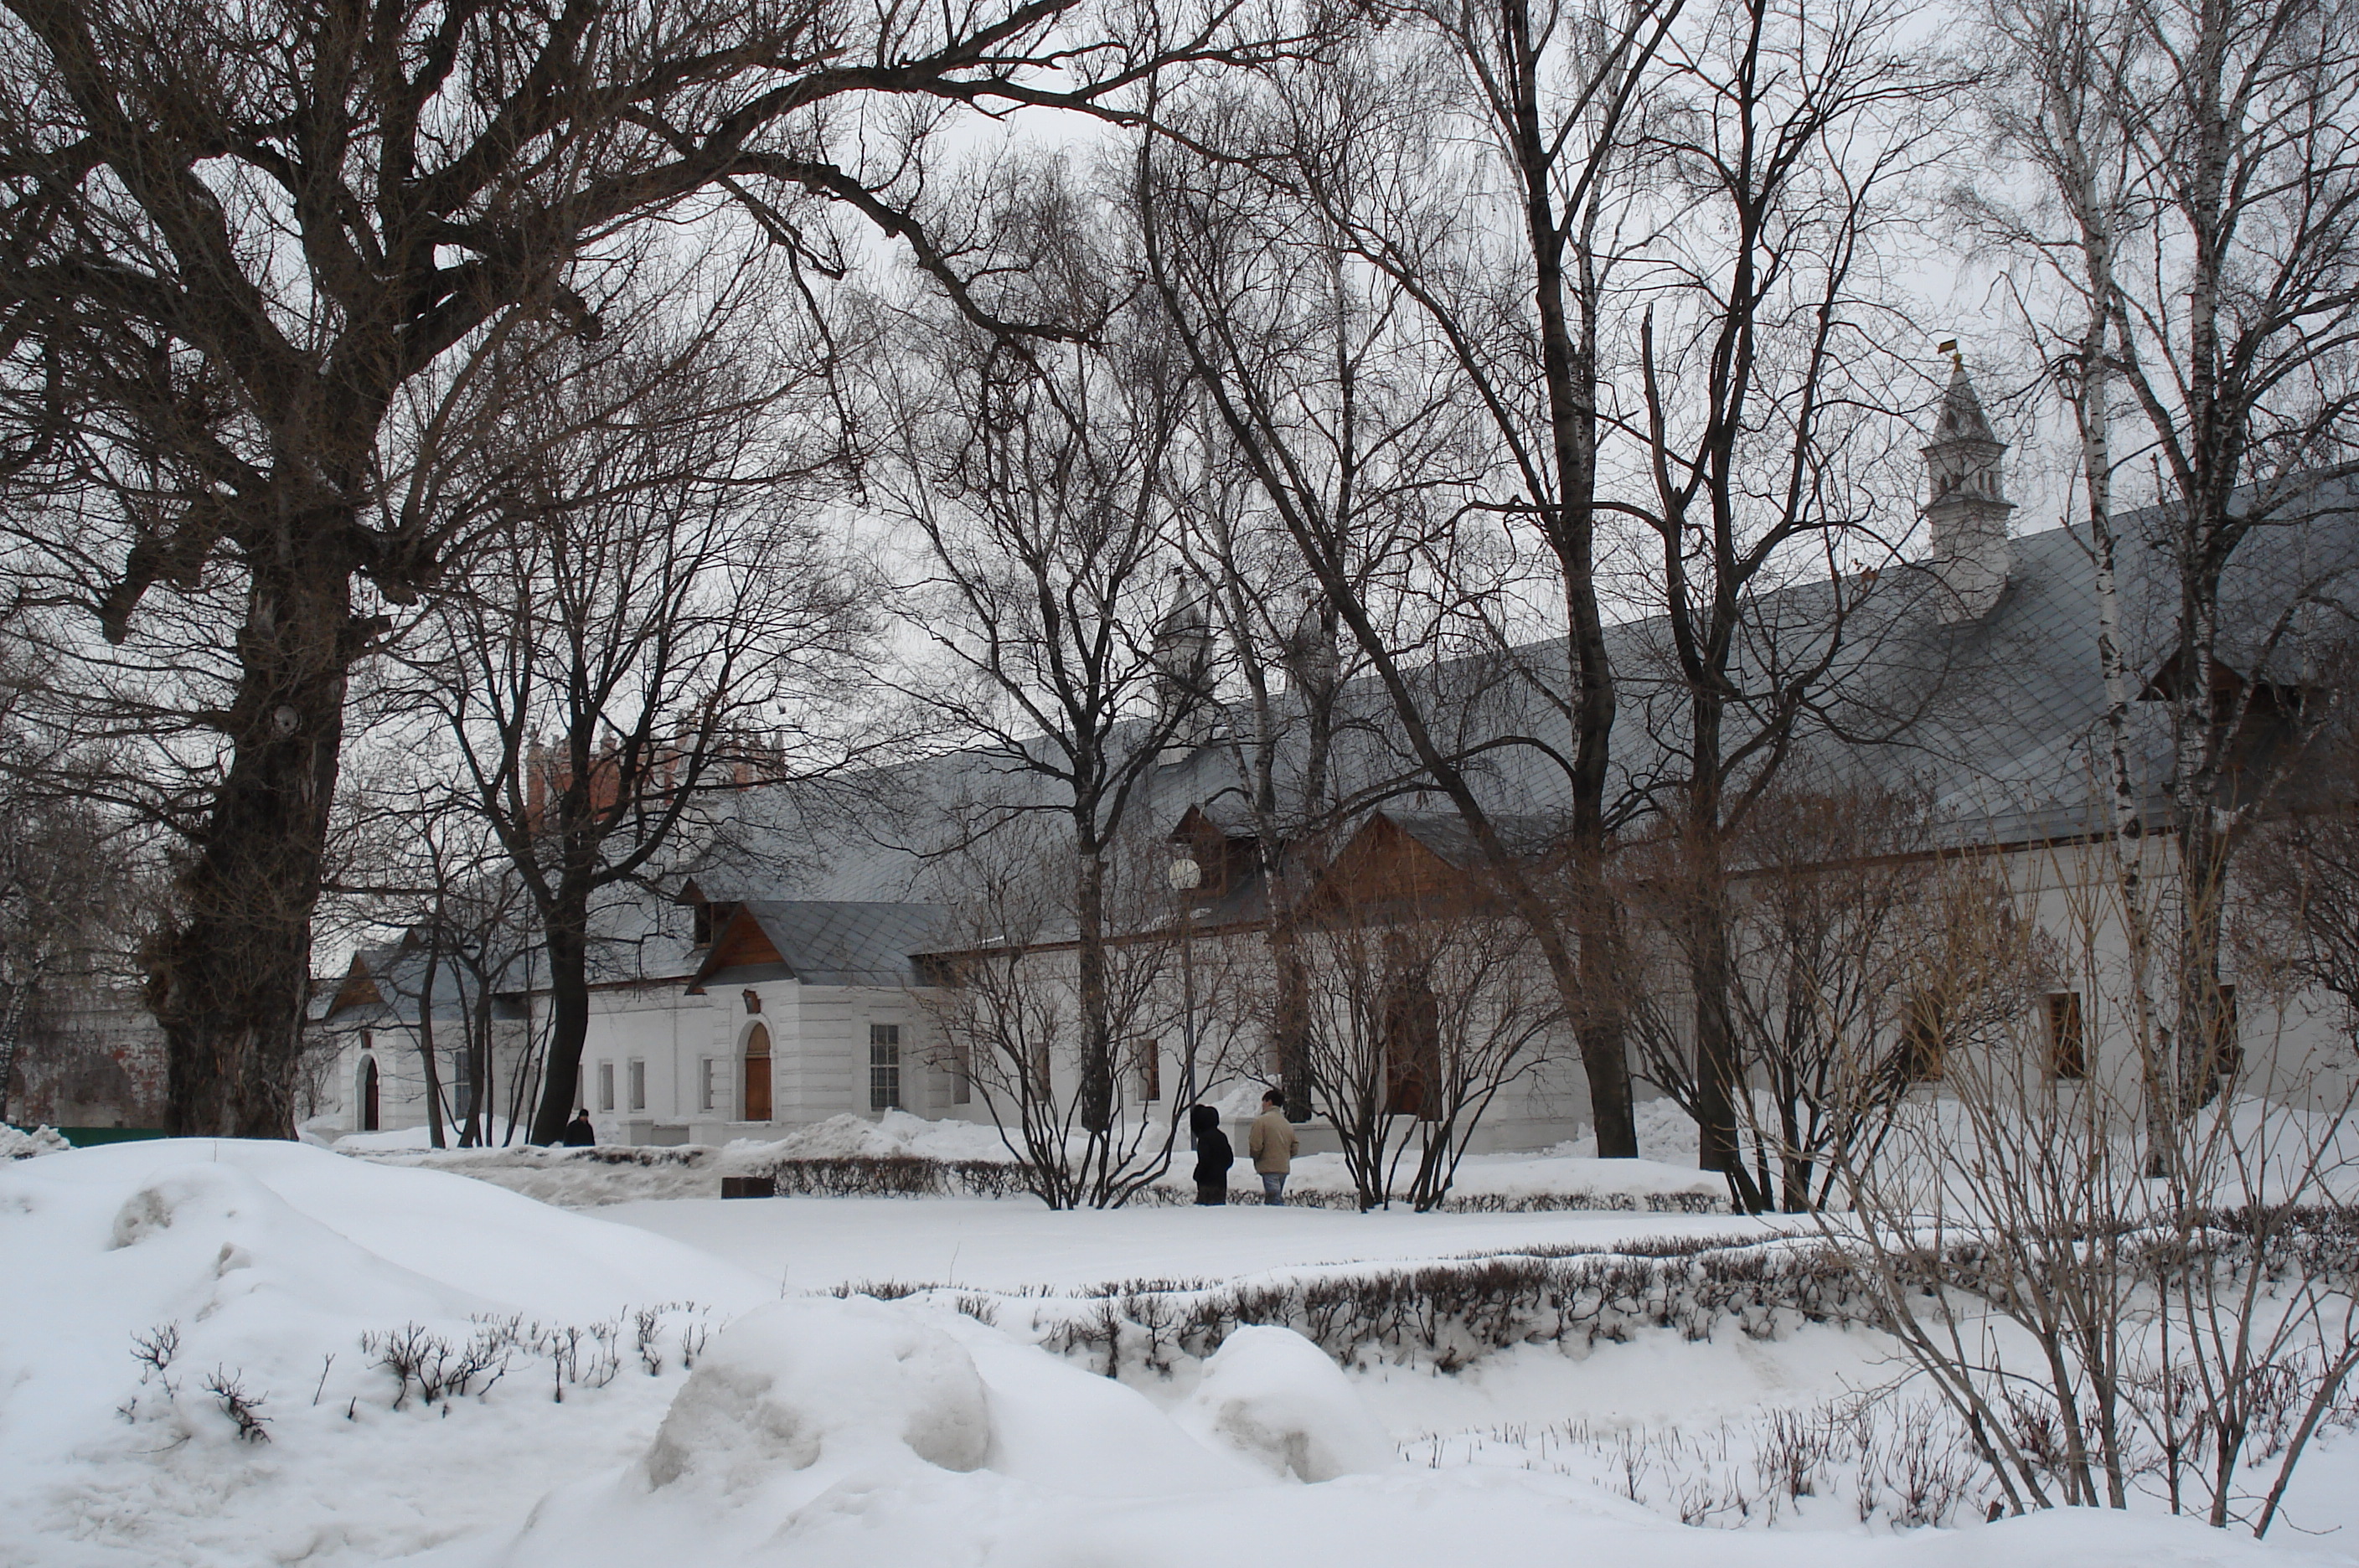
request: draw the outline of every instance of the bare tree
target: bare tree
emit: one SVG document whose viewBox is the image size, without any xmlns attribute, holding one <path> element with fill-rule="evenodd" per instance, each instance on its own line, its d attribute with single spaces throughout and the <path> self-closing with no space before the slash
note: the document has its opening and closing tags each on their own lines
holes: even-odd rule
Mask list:
<svg viewBox="0 0 2359 1568">
<path fill-rule="evenodd" d="M 2170 714 L 2176 886 L 2136 935 L 2159 967 L 2156 1056 L 2148 1065 L 2158 1160 L 2174 1142 L 2162 1119 L 2184 1114 L 2212 1092 L 2225 1049 L 2220 955 L 2230 860 L 2240 815 L 2266 792 L 2243 777 L 2249 726 L 2272 702 L 2268 669 L 2324 583 L 2298 571 L 2263 589 L 2274 604 L 2223 603 L 2233 562 L 2251 558 L 2250 540 L 2315 515 L 2321 483 L 2350 471 L 2359 394 L 2350 351 L 2359 337 L 2359 28 L 2346 8 L 2306 0 L 2242 6 L 2213 0 L 2124 0 L 2119 5 L 2002 6 L 1991 25 L 1998 56 L 2031 90 L 2000 125 L 2047 189 L 2048 204 L 2021 210 L 1990 199 L 1978 209 L 1994 230 L 2020 248 L 2056 257 L 2060 290 L 2032 304 L 2079 424 L 2103 618 L 2109 615 L 2118 470 L 2109 423 L 2117 396 L 2140 413 L 2153 463 L 2154 539 L 2178 589 L 2172 650 L 2160 670 L 2143 672 Z M 2115 758 L 2110 769 L 2115 832 L 2126 837 L 2139 826 L 2122 742 L 2131 672 L 2119 668 L 2117 615 L 2103 624 Z"/>
<path fill-rule="evenodd" d="M 1930 113 L 1954 87 L 1898 44 L 1898 20 L 1861 6 L 1804 12 L 1791 0 L 1734 0 L 1689 14 L 1666 52 L 1656 103 L 1635 149 L 1680 209 L 1646 252 L 1638 338 L 1641 397 L 1625 422 L 1650 492 L 1630 507 L 1652 539 L 1632 596 L 1660 613 L 1646 626 L 1659 669 L 1625 670 L 1625 688 L 1655 676 L 1665 697 L 1648 727 L 1672 754 L 1674 843 L 1693 866 L 1683 877 L 1695 1070 L 1690 1076 L 1701 1167 L 1726 1174 L 1738 1203 L 1752 1211 L 1776 1200 L 1746 1172 L 1736 1141 L 1745 1071 L 1732 1005 L 1734 915 L 1725 902 L 1727 840 L 1875 644 L 1853 612 L 1877 575 L 1844 570 L 1855 557 L 1879 565 L 1907 525 L 1893 517 L 1891 457 L 1913 389 L 1892 346 L 1907 338 L 1907 316 L 1883 280 L 1898 230 L 1913 226 L 1910 195 L 1940 149 Z"/>
<path fill-rule="evenodd" d="M 539 380 L 540 394 L 509 419 L 512 447 L 492 447 L 479 485 L 504 525 L 400 650 L 418 709 L 455 755 L 458 798 L 484 819 L 520 880 L 540 923 L 551 1023 L 533 1140 L 555 1142 L 569 1117 L 588 1024 L 594 910 L 603 898 L 666 870 L 717 792 L 826 768 L 842 750 L 829 726 L 866 636 L 855 581 L 808 513 L 810 454 L 775 432 L 790 423 L 800 377 L 748 344 L 725 308 L 691 331 L 665 330 L 649 315 L 635 353 L 602 355 Z"/>
<path fill-rule="evenodd" d="M 2359 759 L 2359 728 L 2354 727 L 2345 695 L 2299 755 L 2299 772 L 2317 783 L 2281 794 L 2276 811 L 2250 826 L 2238 854 L 2227 936 L 2239 971 L 2272 978 L 2281 989 L 2321 991 L 2346 1009 L 2346 1025 L 2359 1027 L 2359 813 L 2349 785 Z"/>
<path fill-rule="evenodd" d="M 179 1131 L 286 1137 L 321 861 L 342 740 L 347 679 L 383 631 L 374 599 L 402 604 L 435 593 L 479 519 L 424 504 L 450 441 L 483 428 L 445 415 L 473 405 L 480 363 L 598 336 L 613 248 L 652 223 L 749 223 L 817 278 L 843 271 L 857 247 L 832 226 L 832 212 L 886 236 L 968 299 L 957 244 L 936 242 L 918 155 L 953 112 L 1051 108 L 1123 120 L 1142 79 L 1170 60 L 1267 56 L 1231 29 L 1228 4 L 1126 6 L 1100 22 L 1072 0 L 883 12 L 822 0 L 702 9 L 661 0 L 576 0 L 553 7 L 478 5 L 22 1 L 0 23 L 0 203 L 5 471 L 28 503 L 11 526 L 37 575 L 22 594 L 122 646 L 201 605 L 192 626 L 229 690 L 165 704 L 195 763 L 176 928 L 156 959 L 157 1004 L 172 1051 L 171 1125 Z M 88 677 L 106 688 L 118 661 L 98 652 Z"/>
<path fill-rule="evenodd" d="M 1560 1005 L 1524 924 L 1473 883 L 1444 891 L 1332 877 L 1323 881 L 1305 914 L 1310 1080 L 1316 1105 L 1335 1130 L 1362 1210 L 1389 1205 L 1397 1192 L 1422 1213 L 1441 1203 L 1484 1116 L 1499 1095 L 1546 1069 L 1563 1018 Z"/>
<path fill-rule="evenodd" d="M 346 803 L 336 826 L 327 887 L 336 908 L 358 929 L 396 931 L 397 952 L 372 976 L 387 1007 L 415 1013 L 411 1034 L 419 1054 L 431 1148 L 446 1147 L 446 1125 L 456 1128 L 460 1147 L 486 1147 L 503 1119 L 509 1139 L 516 1135 L 516 1077 L 530 1068 L 529 1028 L 501 1013 L 529 987 L 526 971 L 539 935 L 523 881 L 480 811 L 445 781 L 420 782 L 422 768 L 448 759 L 438 744 L 422 758 L 401 755 L 385 778 L 362 766 L 346 769 Z M 504 1064 L 511 1082 L 499 1082 Z"/>
<path fill-rule="evenodd" d="M 1906 794 L 1869 788 L 1810 791 L 1789 779 L 1756 800 L 1717 858 L 1691 855 L 1668 827 L 1660 838 L 1626 846 L 1614 864 L 1634 923 L 1626 992 L 1641 1070 L 1685 1107 L 1700 1098 L 1691 985 L 1697 942 L 1719 943 L 1732 1059 L 1730 1108 L 1748 1201 L 1797 1214 L 1817 1209 L 1832 1197 L 1842 1171 L 1870 1162 L 1920 1067 L 1899 1044 L 1923 1002 L 1912 981 L 1912 956 L 1942 951 L 1947 902 L 1926 898 L 1929 865 L 1940 878 L 1928 811 Z M 1701 876 L 1720 877 L 1719 887 L 1698 889 Z M 1713 916 L 1698 920 L 1693 904 L 1707 904 Z"/>
<path fill-rule="evenodd" d="M 1307 972 L 1299 935 L 1302 903 L 1321 870 L 1332 831 L 1364 805 L 1401 790 L 1420 775 L 1414 761 L 1393 756 L 1385 703 L 1348 689 L 1366 663 L 1327 590 L 1304 563 L 1279 506 L 1309 513 L 1321 538 L 1335 540 L 1353 599 L 1402 655 L 1444 633 L 1421 568 L 1481 463 L 1476 420 L 1398 329 L 1407 302 L 1397 285 L 1349 264 L 1337 246 L 1298 244 L 1297 223 L 1252 170 L 1201 160 L 1166 158 L 1141 143 L 1128 195 L 1156 292 L 1205 374 L 1216 365 L 1223 385 L 1191 400 L 1186 454 L 1175 466 L 1180 544 L 1228 656 L 1223 667 L 1237 694 L 1223 704 L 1223 738 L 1237 782 L 1205 804 L 1246 841 L 1261 882 L 1276 988 L 1266 1023 L 1272 1069 L 1296 1121 L 1310 1115 Z M 1255 438 L 1242 450 L 1223 408 L 1252 424 Z"/>
<path fill-rule="evenodd" d="M 2147 1016 L 2136 1038 L 2156 1042 L 2158 931 L 2163 913 L 2147 879 L 2141 838 L 2147 781 L 2140 777 L 2132 707 L 2143 683 L 2130 668 L 2120 587 L 2124 539 L 2116 507 L 2114 419 L 2123 395 L 2114 347 L 2116 266 L 2124 246 L 2149 220 L 2130 139 L 2112 104 L 2120 65 L 2145 44 L 2134 5 L 2084 5 L 2077 0 L 2001 0 L 1988 10 L 1983 28 L 2000 63 L 1986 81 L 1980 106 L 2002 149 L 2035 172 L 2034 198 L 2027 206 L 1970 186 L 1962 191 L 1970 229 L 2014 254 L 2035 257 L 2070 310 L 2051 322 L 2036 311 L 2029 323 L 2078 434 L 2079 483 L 2097 621 L 2097 655 L 2104 692 L 2102 781 L 2135 982 L 2127 998 Z M 2158 1140 L 2169 1097 L 2161 1059 L 2143 1062 Z"/>
<path fill-rule="evenodd" d="M 904 615 L 931 646 L 920 699 L 954 738 L 975 748 L 993 781 L 977 794 L 976 833 L 1027 819 L 1053 821 L 1069 849 L 1070 912 L 1077 1003 L 1080 1124 L 1092 1141 L 1082 1180 L 1094 1194 L 1115 1190 L 1115 1085 L 1121 1059 L 1110 945 L 1120 931 L 1107 893 L 1115 847 L 1129 836 L 1167 746 L 1198 744 L 1211 733 L 1217 651 L 1207 617 L 1173 552 L 1168 469 L 1180 424 L 1183 379 L 1104 253 L 1111 237 L 1057 165 L 1034 169 L 1008 191 L 1008 233 L 1027 238 L 1038 261 L 1018 278 L 1019 297 L 1091 327 L 1093 344 L 1016 346 L 921 307 L 888 393 L 902 441 L 883 486 L 921 551 L 903 589 Z"/>
<path fill-rule="evenodd" d="M 1960 908 L 1947 949 L 1920 978 L 1977 1000 L 1978 1024 L 1941 1037 L 1943 1095 L 1910 1106 L 1878 1160 L 1843 1163 L 1847 1214 L 1821 1216 L 1827 1234 L 1847 1247 L 1902 1350 L 1957 1414 L 2012 1507 L 2127 1506 L 2138 1483 L 2158 1484 L 2171 1510 L 2265 1532 L 2278 1515 L 2288 1482 L 2359 1366 L 2359 1305 L 2341 1209 L 2330 1202 L 2347 1167 L 2351 1079 L 2343 1062 L 2302 1057 L 2287 1037 L 2265 1040 L 2272 1094 L 2222 1102 L 2169 1121 L 2163 1178 L 2151 1178 L 2144 1073 L 2108 1073 L 2086 1047 L 2142 1018 L 2122 990 L 2120 885 L 2110 853 L 2061 844 L 2027 871 L 2061 913 L 2056 932 L 2030 949 L 2010 898 Z"/>
<path fill-rule="evenodd" d="M 133 971 L 150 920 L 143 906 L 161 868 L 143 866 L 134 828 L 87 800 L 54 796 L 11 777 L 0 790 L 0 1121 L 5 1121 L 19 1063 L 49 1043 L 41 1025 L 44 1015 L 71 1005 L 70 993 L 119 980 Z M 47 766 L 35 773 L 41 786 L 53 787 L 63 780 Z"/>
<path fill-rule="evenodd" d="M 1427 561 L 1451 614 L 1511 645 L 1539 623 L 1562 628 L 1556 650 L 1519 670 L 1530 698 L 1571 730 L 1561 746 L 1516 727 L 1490 749 L 1520 747 L 1561 777 L 1569 802 L 1566 839 L 1594 889 L 1614 812 L 1607 765 L 1616 702 L 1598 578 L 1601 315 L 1619 243 L 1613 216 L 1630 191 L 1623 138 L 1642 77 L 1679 11 L 1679 3 L 1558 6 L 1518 2 L 1501 7 L 1404 5 L 1387 15 L 1408 26 L 1377 35 L 1322 68 L 1269 78 L 1262 103 L 1209 110 L 1149 184 L 1150 259 L 1174 322 L 1242 456 L 1389 701 L 1422 780 L 1451 799 L 1538 943 L 1579 1029 L 1602 1152 L 1636 1156 L 1626 1054 L 1608 985 L 1615 931 L 1610 900 L 1554 901 L 1529 882 L 1470 760 L 1411 672 L 1438 651 L 1430 640 L 1405 644 L 1369 587 L 1350 528 L 1359 508 L 1321 447 L 1331 440 L 1290 407 L 1271 347 L 1288 343 L 1305 303 L 1283 291 L 1288 250 L 1321 257 L 1351 294 L 1372 297 L 1389 352 L 1412 355 L 1436 408 L 1475 412 L 1487 447 L 1467 515 L 1500 518 L 1528 541 L 1545 581 L 1529 599 L 1495 597 L 1492 583 L 1454 583 L 1456 528 L 1433 539 Z M 1190 163 L 1205 147 L 1264 182 L 1261 195 Z M 1206 192 L 1192 213 L 1178 198 L 1193 182 Z"/>
<path fill-rule="evenodd" d="M 1033 1192 L 1052 1209 L 1118 1207 L 1167 1172 L 1186 1105 L 1176 1094 L 1159 1103 L 1159 1062 L 1147 1062 L 1170 1018 L 1169 980 L 1177 933 L 1163 893 L 1163 856 L 1135 837 L 1104 845 L 1102 875 L 1086 886 L 1067 869 L 1071 851 L 1060 825 L 1038 819 L 996 825 L 944 867 L 952 914 L 929 987 L 917 995 L 943 1040 L 934 1063 L 982 1101 Z M 1119 935 L 1098 944 L 1093 991 L 1082 985 L 1076 896 L 1086 889 Z M 1216 1051 L 1181 1062 L 1186 1082 L 1210 1081 L 1221 1075 Z M 1097 1040 L 1114 1041 L 1113 1067 L 1103 1064 Z"/>
</svg>

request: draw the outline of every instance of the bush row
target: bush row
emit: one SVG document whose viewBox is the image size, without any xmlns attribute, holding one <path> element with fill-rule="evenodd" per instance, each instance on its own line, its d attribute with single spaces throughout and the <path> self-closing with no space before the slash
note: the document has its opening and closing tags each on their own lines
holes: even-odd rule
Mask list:
<svg viewBox="0 0 2359 1568">
<path fill-rule="evenodd" d="M 1179 1356 L 1207 1356 L 1239 1325 L 1270 1323 L 1295 1329 L 1345 1365 L 1385 1361 L 1423 1363 L 1450 1371 L 1496 1351 L 1528 1343 L 1587 1348 L 1601 1340 L 1619 1343 L 1642 1329 L 1674 1329 L 1690 1340 L 1707 1340 L 1724 1324 L 1756 1339 L 1772 1338 L 1799 1322 L 1867 1321 L 1873 1301 L 1843 1257 L 1821 1245 L 1760 1244 L 1655 1257 L 1622 1252 L 1552 1258 L 1516 1255 L 1429 1264 L 1408 1269 L 1299 1277 L 1184 1293 L 1142 1290 L 1110 1297 L 1050 1326 L 1043 1344 L 1114 1376 L 1128 1362 L 1168 1371 Z"/>
<path fill-rule="evenodd" d="M 783 1159 L 746 1167 L 745 1174 L 771 1177 L 780 1195 L 1014 1198 L 1028 1192 L 1021 1164 L 981 1160 L 950 1160 L 907 1155 Z M 1451 1193 L 1440 1205 L 1445 1213 L 1503 1213 L 1602 1211 L 1710 1214 L 1729 1212 L 1725 1198 L 1718 1194 L 1688 1192 L 1638 1194 L 1610 1192 Z M 1178 1206 L 1194 1203 L 1193 1183 L 1168 1179 L 1131 1197 L 1133 1206 Z M 1294 1189 L 1286 1199 L 1293 1206 L 1350 1211 L 1359 1207 L 1353 1192 L 1321 1189 Z M 1248 1188 L 1232 1188 L 1231 1204 L 1259 1205 L 1263 1197 Z"/>
<path fill-rule="evenodd" d="M 1421 1364 L 1449 1372 L 1516 1345 L 1547 1344 L 1585 1350 L 1599 1341 L 1621 1342 L 1646 1329 L 1670 1329 L 1699 1342 L 1729 1326 L 1756 1340 L 1774 1338 L 1802 1322 L 1873 1322 L 1873 1299 L 1839 1251 L 1816 1242 L 1745 1242 L 1724 1237 L 1634 1242 L 1611 1252 L 1522 1253 L 1473 1257 L 1399 1269 L 1312 1274 L 1232 1285 L 1187 1280 L 1134 1280 L 1061 1297 L 1007 1296 L 896 1281 L 840 1287 L 836 1293 L 897 1298 L 938 1290 L 958 1309 L 989 1322 L 1005 1322 L 1011 1309 L 1027 1310 L 1043 1347 L 1113 1377 L 1132 1369 L 1168 1374 L 1184 1358 L 1207 1357 L 1241 1325 L 1275 1324 L 1303 1334 L 1343 1365 Z"/>
</svg>

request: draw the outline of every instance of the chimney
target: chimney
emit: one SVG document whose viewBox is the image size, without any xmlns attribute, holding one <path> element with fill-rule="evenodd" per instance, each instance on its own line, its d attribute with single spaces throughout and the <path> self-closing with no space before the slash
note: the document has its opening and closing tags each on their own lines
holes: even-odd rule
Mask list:
<svg viewBox="0 0 2359 1568">
<path fill-rule="evenodd" d="M 1927 564 L 1941 587 L 1939 616 L 1945 625 L 1975 620 L 1989 613 L 2003 592 L 2012 561 L 2006 519 L 2014 506 L 2004 497 L 1998 461 L 2008 446 L 1995 437 L 1953 342 L 1942 344 L 1953 365 L 1931 442 L 1920 450 L 1928 469 L 1929 496 L 1921 510 L 1930 528 L 1931 555 Z"/>
</svg>

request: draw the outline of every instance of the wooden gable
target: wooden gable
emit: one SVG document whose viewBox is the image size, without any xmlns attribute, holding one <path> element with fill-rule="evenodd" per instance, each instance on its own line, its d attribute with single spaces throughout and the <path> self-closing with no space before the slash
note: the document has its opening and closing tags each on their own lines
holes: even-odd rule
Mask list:
<svg viewBox="0 0 2359 1568">
<path fill-rule="evenodd" d="M 1475 892 L 1467 875 L 1381 811 L 1370 817 L 1335 855 L 1319 879 L 1310 900 L 1314 916 L 1332 918 L 1360 910 L 1407 904 L 1421 906 L 1468 901 Z"/>
<path fill-rule="evenodd" d="M 328 1010 L 330 1016 L 352 1007 L 383 1005 L 384 997 L 362 957 L 355 953 Z"/>
<path fill-rule="evenodd" d="M 1202 880 L 1197 892 L 1200 898 L 1220 898 L 1249 880 L 1256 868 L 1258 841 L 1251 835 L 1234 835 L 1214 821 L 1201 805 L 1190 805 L 1168 838 L 1172 844 L 1184 846 L 1201 869 Z"/>
<path fill-rule="evenodd" d="M 713 940 L 711 955 L 701 968 L 705 975 L 746 965 L 784 964 L 785 958 L 751 912 L 737 907 Z"/>
</svg>

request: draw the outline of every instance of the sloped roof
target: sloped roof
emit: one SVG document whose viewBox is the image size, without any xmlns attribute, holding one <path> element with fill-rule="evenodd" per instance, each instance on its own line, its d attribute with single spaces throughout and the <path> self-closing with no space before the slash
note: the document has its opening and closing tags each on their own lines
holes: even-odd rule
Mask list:
<svg viewBox="0 0 2359 1568">
<path fill-rule="evenodd" d="M 2086 833 L 2104 821 L 2095 731 L 2107 702 L 2098 656 L 2095 575 L 2084 525 L 2016 535 L 2006 589 L 1984 617 L 1944 625 L 1931 571 L 1908 566 L 1792 583 L 1756 600 L 1737 652 L 1735 680 L 1745 691 L 1768 691 L 1797 661 L 1827 658 L 1826 694 L 1796 737 L 1788 767 L 1829 787 L 1854 780 L 1928 794 L 1955 841 L 2012 842 Z M 955 899 L 956 847 L 1059 808 L 1056 783 L 1010 757 L 971 749 L 921 758 L 825 785 L 750 789 L 730 797 L 717 848 L 696 865 L 695 883 L 708 898 L 747 900 L 794 971 L 813 983 L 906 984 L 909 954 L 949 936 L 941 908 Z M 2246 539 L 2223 581 L 2223 658 L 2243 673 L 2299 684 L 2325 647 L 2359 630 L 2359 518 L 2351 485 L 2336 484 Z M 1412 670 L 1451 746 L 1496 742 L 1470 770 L 1473 786 L 1498 818 L 1541 838 L 1571 805 L 1561 764 L 1573 744 L 1563 695 L 1572 685 L 1564 643 L 1544 639 L 1499 658 L 1454 659 Z M 1689 711 L 1663 620 L 1653 617 L 1608 629 L 1619 694 L 1609 786 L 1617 811 L 1641 811 L 1683 770 Z M 1330 769 L 1334 789 L 1391 811 L 1402 826 L 1454 864 L 1472 852 L 1453 811 L 1409 805 L 1419 771 L 1382 690 L 1364 678 L 1344 686 Z M 2117 518 L 2120 628 L 2134 688 L 2155 675 L 2174 647 L 2178 599 L 2165 512 L 2148 511 Z M 1132 809 L 1143 829 L 1160 838 L 1194 805 L 1229 832 L 1244 827 L 1246 784 L 1232 745 L 1218 739 L 1150 772 Z M 2170 757 L 2168 713 L 2149 702 L 2130 713 L 2132 745 L 2150 818 L 2163 820 Z M 1280 697 L 1273 738 L 1279 793 L 1300 789 L 1302 718 Z M 1944 429 L 1988 428 L 1968 386 L 1962 402 L 1944 401 Z M 1221 901 L 1231 916 L 1253 901 L 1242 887 Z"/>
<path fill-rule="evenodd" d="M 355 952 L 347 970 L 315 1017 L 319 1021 L 354 1025 L 397 1025 L 415 1027 L 421 1021 L 421 1005 L 430 1000 L 430 1016 L 436 1024 L 460 1025 L 473 1016 L 480 986 L 473 973 L 444 952 L 429 970 L 426 945 L 412 932 L 398 942 L 364 947 Z M 492 1018 L 508 1022 L 525 1015 L 512 993 L 495 988 L 489 1006 Z"/>
<path fill-rule="evenodd" d="M 919 984 L 913 957 L 937 941 L 948 923 L 944 909 L 929 905 L 834 900 L 757 900 L 745 901 L 732 920 L 754 921 L 781 959 L 787 975 L 807 985 L 898 986 Z M 765 977 L 712 966 L 723 951 L 723 933 L 717 933 L 705 964 L 693 978 L 697 985 Z"/>
</svg>

